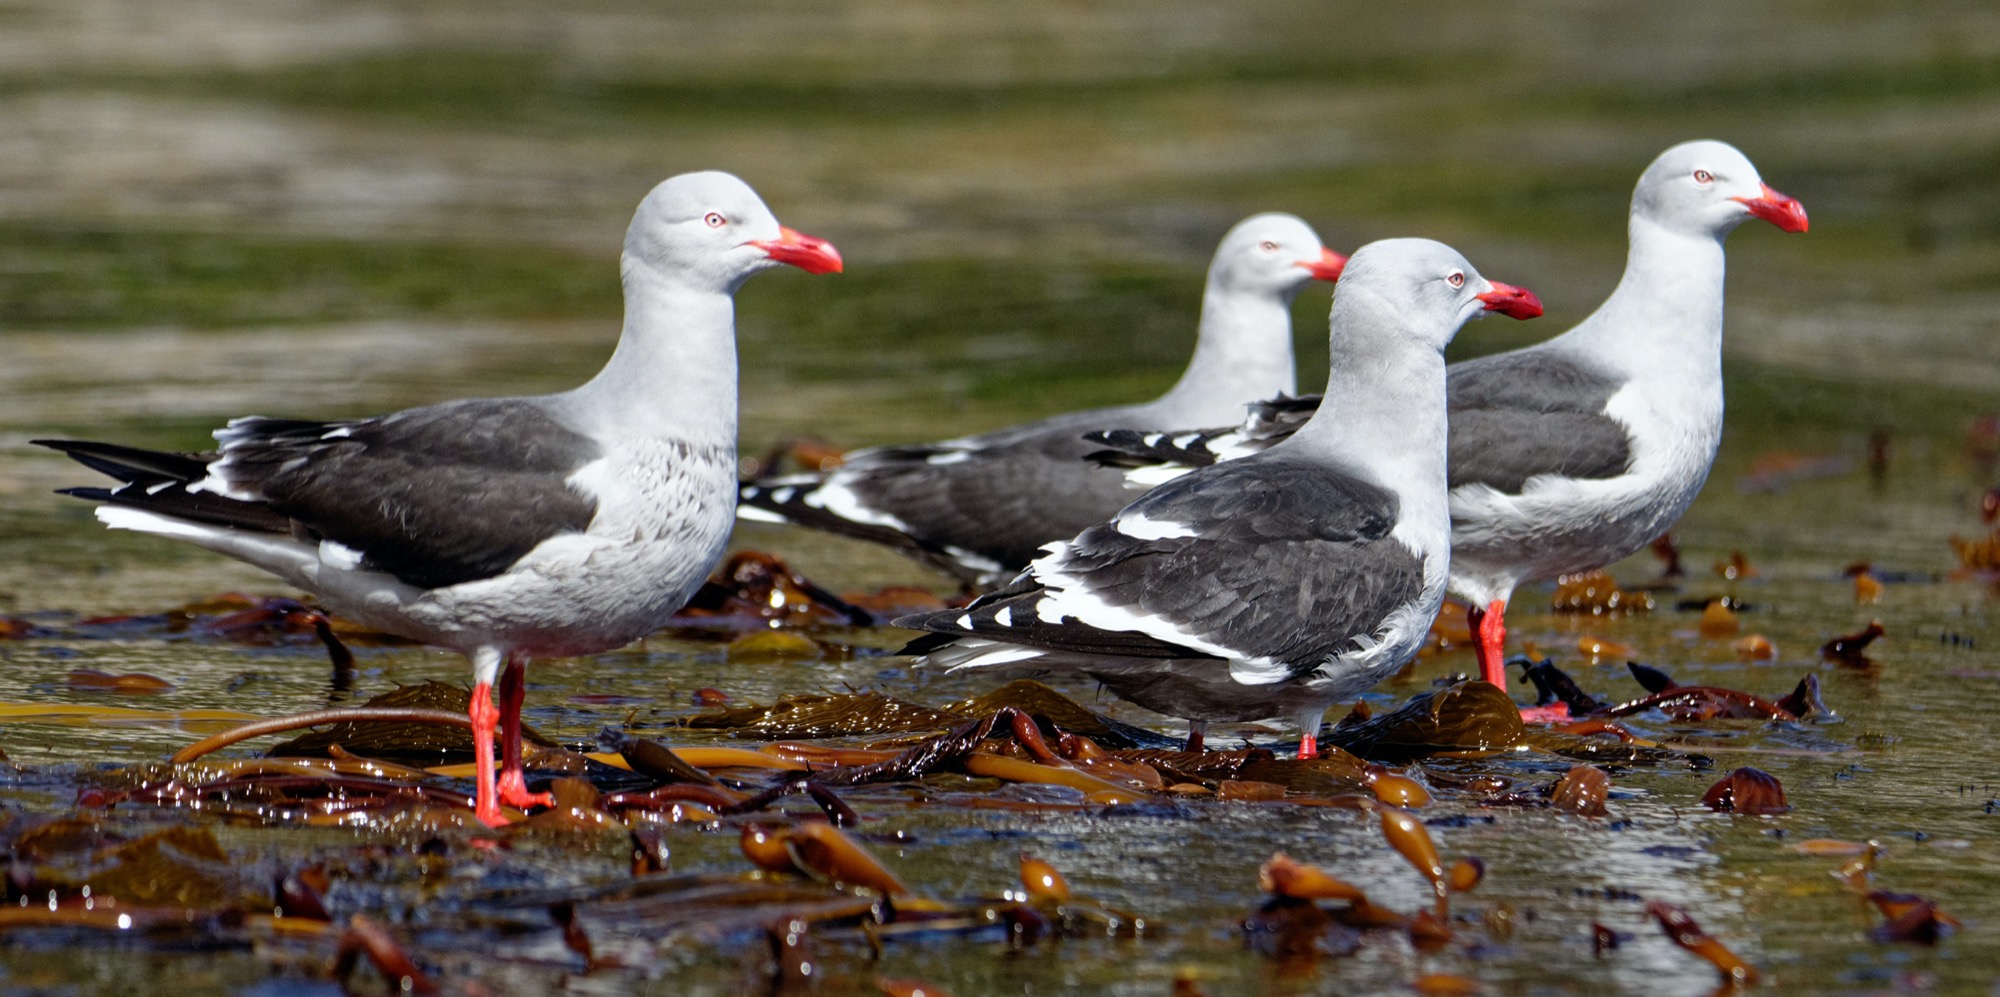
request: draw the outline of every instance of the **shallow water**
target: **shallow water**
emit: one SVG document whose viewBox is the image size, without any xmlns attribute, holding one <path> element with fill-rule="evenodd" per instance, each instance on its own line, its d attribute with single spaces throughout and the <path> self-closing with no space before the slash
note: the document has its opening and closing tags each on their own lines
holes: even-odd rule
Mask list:
<svg viewBox="0 0 2000 997">
<path fill-rule="evenodd" d="M 1456 910 L 1515 912 L 1512 936 L 1428 955 L 1388 942 L 1298 973 L 1246 950 L 1237 923 L 1260 902 L 1255 867 L 1277 849 L 1328 867 L 1401 911 L 1422 905 L 1426 889 L 1359 813 L 1217 802 L 1050 814 L 910 806 L 865 795 L 868 839 L 919 893 L 957 900 L 1012 888 L 1015 854 L 1029 848 L 1054 860 L 1081 894 L 1144 914 L 1159 930 L 1137 941 L 1068 939 L 1014 951 L 990 937 L 895 941 L 871 964 L 864 944 L 821 942 L 829 992 L 865 992 L 872 975 L 928 977 L 955 992 L 1163 992 L 1186 970 L 1210 993 L 1403 993 L 1421 972 L 1456 972 L 1498 994 L 1707 994 L 1715 972 L 1669 944 L 1642 913 L 1646 899 L 1677 902 L 1789 993 L 1992 993 L 2000 975 L 2000 773 L 1984 743 L 2000 704 L 2000 590 L 1956 577 L 1947 537 L 1982 535 L 1976 496 L 1997 479 L 1965 435 L 1974 416 L 2000 406 L 1994 330 L 2000 18 L 1983 6 L 1775 2 L 1720 10 L 1590 11 L 1567 4 L 1446 4 L 1419 14 L 1349 5 L 1314 17 L 1285 6 L 868 3 L 803 14 L 784 4 L 622 6 L 300 3 L 258 14 L 175 0 L 176 17 L 108 0 L 0 8 L 0 614 L 42 622 L 53 635 L 0 642 L 0 702 L 234 709 L 270 715 L 356 701 L 407 681 L 466 681 L 457 657 L 419 648 L 361 648 L 354 691 L 335 691 L 317 643 L 264 647 L 74 626 L 95 613 L 155 612 L 222 591 L 278 592 L 257 572 L 157 540 L 108 534 L 54 490 L 89 476 L 26 439 L 68 434 L 187 449 L 237 413 L 342 416 L 470 394 L 554 391 L 590 374 L 616 336 L 615 246 L 631 204 L 664 174 L 719 165 L 750 178 L 787 223 L 840 244 L 848 274 L 760 276 L 740 296 L 745 451 L 805 429 L 844 444 L 929 438 L 1161 391 L 1185 359 L 1206 253 L 1229 222 L 1256 209 L 1300 212 L 1338 249 L 1386 235 L 1435 235 L 1549 303 L 1544 320 L 1470 327 L 1456 355 L 1532 342 L 1581 318 L 1617 279 L 1623 203 L 1636 172 L 1665 144 L 1702 135 L 1734 140 L 1814 216 L 1808 236 L 1747 227 L 1730 240 L 1729 433 L 1709 487 L 1677 530 L 1690 574 L 1655 613 L 1617 620 L 1557 618 L 1542 587 L 1520 593 L 1509 626 L 1607 701 L 1639 694 L 1620 661 L 1593 663 L 1576 649 L 1583 634 L 1619 641 L 1679 679 L 1778 696 L 1813 672 L 1838 723 L 1636 722 L 1639 733 L 1708 755 L 1715 768 L 1620 768 L 1608 820 L 1443 801 L 1425 814 L 1447 856 L 1483 856 L 1488 880 Z M 587 974 L 559 948 L 488 964 L 480 891 L 623 879 L 622 852 L 553 845 L 487 861 L 459 852 L 450 884 L 429 895 L 395 877 L 343 879 L 329 903 L 395 922 L 445 982 L 512 991 L 726 993 L 763 986 L 742 937 L 692 945 L 675 965 Z M 744 702 L 856 686 L 937 704 L 986 690 L 989 679 L 913 673 L 892 632 L 832 632 L 853 658 L 799 663 L 731 661 L 716 643 L 669 636 L 531 673 L 528 722 L 568 742 L 626 722 L 655 735 L 705 686 Z M 0 981 L 25 992 L 300 992 L 326 955 L 309 947 L 165 951 L 88 937 L 15 933 L 0 950 Z M 5 721 L 0 742 L 15 766 L 0 792 L 15 819 L 64 814 L 93 769 L 155 761 L 207 731 L 161 725 Z M 1877 887 L 1931 896 L 1965 928 L 1935 949 L 1868 940 L 1880 917 L 1790 844 L 1817 836 L 1882 842 Z M 745 525 L 737 544 L 774 551 L 834 591 L 943 582 L 881 551 L 779 528 Z M 1741 764 L 1776 774 L 1795 809 L 1779 818 L 1715 815 L 1697 802 L 1717 776 Z M 222 826 L 253 876 L 371 834 Z M 1742 626 L 1776 642 L 1777 660 L 1746 663 L 1671 602 L 1729 592 L 1752 604 Z M 675 871 L 741 871 L 733 833 L 672 830 Z M 1302 386 L 1324 375 L 1326 291 L 1310 290 L 1296 308 Z M 80 667 L 165 676 L 175 688 L 145 698 L 78 691 L 65 678 Z M 1472 666 L 1453 652 L 1371 692 L 1379 711 Z M 1868 669 L 1823 662 L 1818 646 L 1875 618 L 1886 627 Z M 1842 567 L 1861 560 L 1897 574 L 1878 605 L 1857 606 Z M 1072 685 L 1069 693 L 1121 719 L 1171 730 L 1171 723 Z M 1535 781 L 1568 762 L 1535 755 L 1480 764 Z M 1770 477 L 1775 454 L 1820 458 L 1818 477 Z M 1759 575 L 1727 583 L 1708 569 L 1735 549 Z M 1593 921 L 1633 936 L 1613 954 L 1591 955 Z M 1870 477 L 1869 438 L 1882 429 L 1891 443 L 1882 481 Z M 1614 568 L 1627 584 L 1659 574 L 1644 554 Z M 119 808 L 137 827 L 204 819 Z"/>
</svg>

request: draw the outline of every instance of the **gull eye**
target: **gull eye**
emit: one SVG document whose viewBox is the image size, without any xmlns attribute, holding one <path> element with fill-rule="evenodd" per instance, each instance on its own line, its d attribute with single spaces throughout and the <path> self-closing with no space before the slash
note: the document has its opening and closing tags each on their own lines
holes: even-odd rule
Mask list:
<svg viewBox="0 0 2000 997">
<path fill-rule="evenodd" d="M 1279 248 L 1279 244 L 1275 241 L 1269 240 L 1265 240 L 1259 243 L 1260 249 L 1267 252 L 1274 252 Z"/>
<path fill-rule="evenodd" d="M 705 215 L 704 220 L 707 225 L 712 228 L 719 228 L 725 225 L 727 221 L 725 217 L 719 212 L 710 212 Z"/>
<path fill-rule="evenodd" d="M 1714 177 L 1710 171 L 1703 169 L 1697 169 L 1692 174 L 1694 181 L 1698 184 L 1703 185 L 1707 185 L 1713 182 Z"/>
<path fill-rule="evenodd" d="M 1465 282 L 1465 278 L 1462 272 L 1453 272 L 1445 278 L 1447 283 L 1454 288 L 1462 288 Z"/>
</svg>

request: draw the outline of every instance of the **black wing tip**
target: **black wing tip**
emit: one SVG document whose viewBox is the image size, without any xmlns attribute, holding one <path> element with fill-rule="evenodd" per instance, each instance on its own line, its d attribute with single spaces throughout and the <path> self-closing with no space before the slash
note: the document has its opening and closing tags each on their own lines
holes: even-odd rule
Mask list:
<svg viewBox="0 0 2000 997">
<path fill-rule="evenodd" d="M 1119 449 L 1104 449 L 1086 453 L 1082 459 L 1103 468 L 1125 470 L 1139 467 L 1146 463 L 1143 459 Z"/>
<path fill-rule="evenodd" d="M 946 647 L 973 633 L 955 622 L 966 610 L 944 610 L 907 614 L 890 621 L 891 625 L 903 629 L 929 631 L 909 641 L 896 653 L 900 655 L 922 656 Z"/>
<path fill-rule="evenodd" d="M 823 478 L 811 480 L 787 480 L 786 476 L 761 478 L 741 479 L 738 484 L 738 502 L 780 513 L 796 509 L 812 509 L 803 500 L 825 483 Z M 790 489 L 795 493 L 781 501 L 776 497 L 776 493 Z"/>
<path fill-rule="evenodd" d="M 143 487 L 130 480 L 114 488 L 85 486 L 57 489 L 55 493 L 100 504 L 134 509 L 186 522 L 268 534 L 287 535 L 292 533 L 294 524 L 289 518 L 262 504 L 212 495 L 187 492 L 183 483 L 163 480 Z"/>
<path fill-rule="evenodd" d="M 73 456 L 80 451 L 107 446 L 107 444 L 97 442 L 71 439 L 40 438 L 27 441 L 32 445 L 55 450 Z"/>
<path fill-rule="evenodd" d="M 130 483 L 141 478 L 187 482 L 199 479 L 207 473 L 209 456 L 177 451 L 151 450 L 119 444 L 96 441 L 45 438 L 30 440 L 31 444 L 59 451 L 79 463 L 107 476 Z"/>
<path fill-rule="evenodd" d="M 738 488 L 738 503 L 776 510 L 783 507 L 771 499 L 771 494 L 776 488 L 762 481 L 740 481 Z"/>
<path fill-rule="evenodd" d="M 931 610 L 922 612 L 912 613 L 896 617 L 888 621 L 890 625 L 904 629 L 919 630 L 926 630 L 931 629 L 925 624 L 931 621 L 948 617 L 964 610 L 946 610 L 942 611 Z"/>
<path fill-rule="evenodd" d="M 185 456 L 171 451 L 155 451 L 112 442 L 75 439 L 41 438 L 28 440 L 31 444 L 65 452 L 93 452 Z"/>
<path fill-rule="evenodd" d="M 926 655 L 949 646 L 961 638 L 963 634 L 939 633 L 927 633 L 910 641 L 897 651 L 897 655 L 919 656 Z M 896 625 L 903 626 L 903 621 L 916 617 L 903 617 L 896 620 Z"/>
<path fill-rule="evenodd" d="M 1129 470 L 1164 464 L 1180 465 L 1192 469 L 1218 463 L 1217 456 L 1209 446 L 1214 437 L 1229 430 L 1190 430 L 1178 432 L 1153 432 L 1127 429 L 1097 432 L 1085 435 L 1087 441 L 1106 445 L 1108 449 L 1087 453 L 1083 459 L 1109 469 Z"/>
<path fill-rule="evenodd" d="M 1095 430 L 1084 433 L 1081 438 L 1086 442 L 1106 448 L 1085 454 L 1082 459 L 1102 467 L 1118 469 L 1136 468 L 1149 462 L 1145 456 L 1153 449 L 1146 444 L 1146 433 L 1131 429 L 1114 429 L 1110 430 Z"/>
</svg>

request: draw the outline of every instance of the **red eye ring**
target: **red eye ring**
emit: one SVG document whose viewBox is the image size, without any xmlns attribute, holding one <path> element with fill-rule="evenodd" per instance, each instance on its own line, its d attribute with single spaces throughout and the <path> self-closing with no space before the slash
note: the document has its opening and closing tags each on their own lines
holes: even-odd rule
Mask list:
<svg viewBox="0 0 2000 997">
<path fill-rule="evenodd" d="M 720 212 L 710 212 L 705 215 L 704 220 L 707 225 L 712 228 L 719 228 L 725 225 L 727 220 Z"/>
<path fill-rule="evenodd" d="M 1279 244 L 1275 241 L 1271 240 L 1264 240 L 1259 243 L 1260 249 L 1269 252 L 1275 251 L 1279 248 Z"/>
<path fill-rule="evenodd" d="M 1696 183 L 1706 185 L 1712 182 L 1714 178 L 1710 171 L 1703 169 L 1698 169 L 1693 172 L 1693 178 Z"/>
<path fill-rule="evenodd" d="M 1454 272 L 1445 278 L 1447 283 L 1454 288 L 1462 288 L 1465 282 L 1465 278 L 1462 272 Z"/>
</svg>

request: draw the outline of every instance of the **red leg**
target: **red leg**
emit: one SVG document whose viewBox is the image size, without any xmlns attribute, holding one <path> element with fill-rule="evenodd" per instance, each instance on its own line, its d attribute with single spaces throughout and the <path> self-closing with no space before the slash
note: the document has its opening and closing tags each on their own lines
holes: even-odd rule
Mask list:
<svg viewBox="0 0 2000 997">
<path fill-rule="evenodd" d="M 473 688 L 468 714 L 472 727 L 475 761 L 476 800 L 475 813 L 478 820 L 490 827 L 500 826 L 509 822 L 501 813 L 496 790 L 492 749 L 495 722 L 498 718 L 498 712 L 492 701 L 492 686 L 485 682 L 476 682 Z"/>
<path fill-rule="evenodd" d="M 499 716 L 501 723 L 503 763 L 496 786 L 499 802 L 522 809 L 532 806 L 554 806 L 553 795 L 546 793 L 531 793 L 526 789 L 521 731 L 521 711 L 525 695 L 524 679 L 526 661 L 511 654 L 507 659 L 500 680 L 500 703 Z"/>
<path fill-rule="evenodd" d="M 1298 760 L 1309 760 L 1321 757 L 1317 739 L 1328 704 L 1320 704 L 1315 708 L 1306 708 L 1289 718 L 1299 731 L 1301 736 L 1297 756 Z"/>
<path fill-rule="evenodd" d="M 1474 635 L 1475 651 L 1482 679 L 1505 691 L 1507 687 L 1504 660 L 1505 637 L 1506 633 L 1504 617 L 1506 601 L 1495 600 L 1483 608 L 1475 606 L 1468 608 L 1468 624 Z"/>
<path fill-rule="evenodd" d="M 1473 633 L 1482 679 L 1506 691 L 1506 677 L 1504 660 L 1505 630 L 1504 616 L 1506 601 L 1496 600 L 1483 609 L 1476 607 L 1468 608 L 1468 622 Z M 1520 712 L 1522 720 L 1528 723 L 1547 723 L 1571 720 L 1566 704 L 1557 703 L 1544 707 L 1521 707 Z"/>
<path fill-rule="evenodd" d="M 1190 720 L 1184 750 L 1191 753 L 1198 753 L 1204 751 L 1204 744 L 1206 721 L 1202 720 Z"/>
</svg>

